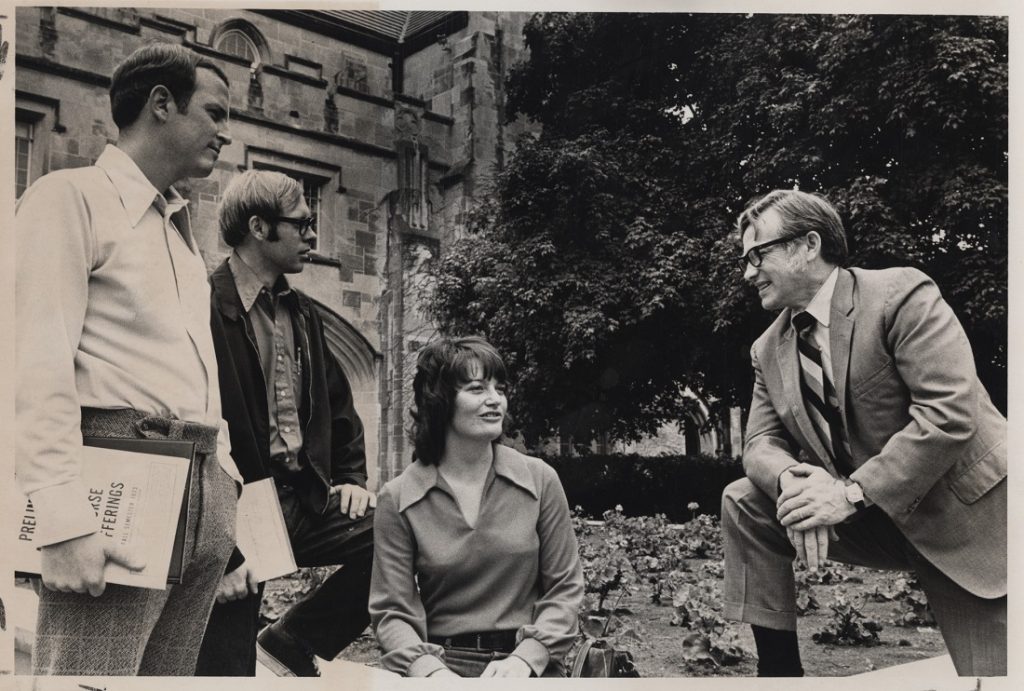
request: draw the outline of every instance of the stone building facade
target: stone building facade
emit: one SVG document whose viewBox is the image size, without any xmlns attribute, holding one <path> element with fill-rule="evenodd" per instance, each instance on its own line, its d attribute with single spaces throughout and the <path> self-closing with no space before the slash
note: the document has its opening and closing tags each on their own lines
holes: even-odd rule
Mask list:
<svg viewBox="0 0 1024 691">
<path fill-rule="evenodd" d="M 461 235 L 463 214 L 484 191 L 494 168 L 503 165 L 515 134 L 525 126 L 504 124 L 504 74 L 523 52 L 522 35 L 526 14 L 478 12 L 383 12 L 199 9 L 20 7 L 16 9 L 16 195 L 38 177 L 56 169 L 93 164 L 106 144 L 117 141 L 107 94 L 114 65 L 136 48 L 152 41 L 178 42 L 214 60 L 230 77 L 232 144 L 224 149 L 211 177 L 183 182 L 201 251 L 210 271 L 230 252 L 217 233 L 216 211 L 224 186 L 240 171 L 251 168 L 278 169 L 302 180 L 310 206 L 318 216 L 318 242 L 314 259 L 292 282 L 326 306 L 328 337 L 355 390 L 357 407 L 365 425 L 372 487 L 395 476 L 410 460 L 411 450 L 405 437 L 410 401 L 411 366 L 417 349 L 433 335 L 419 307 L 425 268 L 444 244 Z"/>
</svg>

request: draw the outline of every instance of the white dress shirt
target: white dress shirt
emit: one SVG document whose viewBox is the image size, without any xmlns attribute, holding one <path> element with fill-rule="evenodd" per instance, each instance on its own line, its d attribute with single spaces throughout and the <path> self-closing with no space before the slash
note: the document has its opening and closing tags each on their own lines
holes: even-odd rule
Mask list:
<svg viewBox="0 0 1024 691">
<path fill-rule="evenodd" d="M 210 328 L 210 288 L 203 260 L 191 232 L 186 202 L 171 188 L 161 195 L 127 154 L 108 144 L 95 166 L 57 171 L 42 178 L 25 192 L 16 209 L 16 471 L 18 483 L 34 504 L 38 522 L 37 544 L 47 545 L 95 532 L 98 522 L 80 478 L 80 407 L 130 408 L 219 427 L 218 459 L 228 473 L 240 479 L 231 457 L 226 425 L 221 416 L 217 368 Z"/>
<path fill-rule="evenodd" d="M 830 340 L 830 320 L 831 304 L 839 270 L 837 266 L 822 284 L 804 311 L 808 313 L 815 318 L 816 322 L 809 330 L 809 335 L 811 339 L 821 352 L 823 369 L 834 383 L 834 371 L 832 367 Z"/>
</svg>

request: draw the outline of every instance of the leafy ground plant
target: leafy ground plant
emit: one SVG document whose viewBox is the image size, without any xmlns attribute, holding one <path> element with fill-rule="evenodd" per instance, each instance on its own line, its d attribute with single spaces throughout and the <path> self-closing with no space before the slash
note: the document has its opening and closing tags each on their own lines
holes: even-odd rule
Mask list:
<svg viewBox="0 0 1024 691">
<path fill-rule="evenodd" d="M 679 531 L 678 538 L 685 557 L 695 559 L 720 559 L 723 555 L 720 525 L 718 519 L 708 514 L 701 514 L 685 523 Z"/>
<path fill-rule="evenodd" d="M 730 621 L 717 639 L 694 627 L 680 626 L 681 618 L 671 621 L 678 612 L 666 594 L 661 605 L 652 603 L 646 588 L 631 587 L 632 593 L 612 588 L 598 614 L 599 594 L 589 592 L 586 605 L 581 609 L 581 628 L 604 638 L 580 636 L 579 649 L 587 642 L 592 650 L 630 651 L 637 671 L 641 676 L 662 677 L 753 676 L 756 672 L 756 657 L 748 652 L 740 662 L 729 664 L 737 655 L 730 655 L 730 641 L 737 641 L 748 651 L 754 651 L 754 642 L 748 625 Z M 870 648 L 870 663 L 865 656 L 865 647 L 854 645 L 816 645 L 812 634 L 833 626 L 834 612 L 825 604 L 831 601 L 835 586 L 814 584 L 809 587 L 822 603 L 820 609 L 808 611 L 801 619 L 799 630 L 804 668 L 811 677 L 836 677 L 860 673 L 875 668 L 881 669 L 947 653 L 941 637 L 933 627 L 888 627 L 879 634 L 880 644 Z M 893 590 L 892 573 L 835 563 L 846 575 L 842 587 L 851 597 L 864 597 L 864 617 L 887 623 L 893 600 L 876 601 L 873 593 Z M 268 582 L 264 609 L 275 617 L 312 584 L 311 575 L 304 569 L 289 577 Z M 717 585 L 722 579 L 722 560 L 687 560 L 685 570 L 677 571 L 681 586 L 708 580 Z M 381 653 L 370 629 L 342 653 L 343 660 L 379 667 Z M 589 533 L 581 542 L 581 547 L 592 555 L 607 550 L 603 526 L 592 522 L 584 524 Z M 717 621 L 705 615 L 705 622 L 714 632 Z M 628 579 L 633 573 L 627 562 L 624 570 Z M 703 617 L 691 616 L 691 623 Z"/>
<path fill-rule="evenodd" d="M 806 615 L 808 612 L 820 609 L 820 604 L 811 587 L 805 580 L 797 580 L 796 585 L 797 589 L 796 600 L 797 614 L 801 616 Z"/>
<path fill-rule="evenodd" d="M 733 665 L 748 655 L 721 615 L 721 539 L 718 521 L 711 516 L 695 514 L 699 506 L 692 502 L 688 507 L 693 517 L 681 526 L 672 526 L 664 515 L 628 517 L 620 506 L 603 514 L 603 525 L 590 525 L 576 510 L 572 519 L 580 541 L 587 597 L 581 613 L 581 630 L 585 639 L 610 640 L 612 645 L 628 644 L 636 634 L 634 629 L 620 621 L 618 615 L 629 615 L 617 608 L 618 602 L 631 593 L 636 583 L 647 583 L 650 588 L 649 599 L 655 605 L 667 603 L 669 593 L 674 611 L 671 624 L 687 630 L 682 642 L 683 659 L 689 664 Z M 686 560 L 703 559 L 698 573 L 692 573 Z"/>
<path fill-rule="evenodd" d="M 936 621 L 927 600 L 925 593 L 916 577 L 898 577 L 882 585 L 877 585 L 870 595 L 871 599 L 878 602 L 893 601 L 897 603 L 897 607 L 894 612 L 892 621 L 895 625 L 907 627 L 914 626 L 936 626 Z"/>
<path fill-rule="evenodd" d="M 683 658 L 690 664 L 708 664 L 718 667 L 738 664 L 747 656 L 747 652 L 740 644 L 738 638 L 721 615 L 721 591 L 718 585 L 718 579 L 702 579 L 694 583 L 686 584 L 676 590 L 673 596 L 674 613 L 670 624 L 688 629 L 682 641 Z"/>
<path fill-rule="evenodd" d="M 664 514 L 649 516 L 630 517 L 623 514 L 622 506 L 616 506 L 614 510 L 606 511 L 602 516 L 608 541 L 621 548 L 636 571 L 638 575 L 669 571 L 678 567 L 682 562 L 684 555 L 681 548 L 680 531 L 671 525 Z"/>
<path fill-rule="evenodd" d="M 807 585 L 836 585 L 847 582 L 860 583 L 859 577 L 850 574 L 848 569 L 845 565 L 826 559 L 817 571 L 811 571 L 801 563 L 795 569 L 795 573 L 798 583 L 802 582 Z"/>
<path fill-rule="evenodd" d="M 578 506 L 572 513 L 572 522 L 580 547 L 580 554 L 583 570 L 586 597 L 582 609 L 583 613 L 605 614 L 608 597 L 614 597 L 615 602 L 632 592 L 632 587 L 636 580 L 636 572 L 627 555 L 628 540 L 621 535 L 619 530 L 609 530 L 607 517 L 617 512 L 613 511 L 606 512 L 606 524 L 599 527 L 592 527 Z M 621 507 L 617 507 L 618 513 L 621 514 Z"/>
<path fill-rule="evenodd" d="M 878 622 L 868 618 L 861 612 L 860 607 L 864 604 L 858 599 L 849 599 L 844 592 L 840 590 L 834 595 L 834 600 L 829 607 L 832 613 L 832 617 L 821 631 L 813 634 L 812 639 L 818 644 L 845 645 L 857 645 L 872 646 L 880 644 L 879 634 L 883 627 Z"/>
</svg>

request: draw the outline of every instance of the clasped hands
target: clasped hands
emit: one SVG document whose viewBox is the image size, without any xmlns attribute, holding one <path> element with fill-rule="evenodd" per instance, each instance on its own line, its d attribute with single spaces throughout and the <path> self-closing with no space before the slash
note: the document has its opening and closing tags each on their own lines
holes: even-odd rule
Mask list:
<svg viewBox="0 0 1024 691">
<path fill-rule="evenodd" d="M 804 463 L 800 463 L 787 469 L 780 477 L 781 490 L 777 503 L 777 518 L 786 529 L 788 538 L 795 548 L 798 557 L 811 571 L 817 571 L 827 558 L 830 539 L 839 540 L 833 527 L 855 513 L 856 508 L 847 501 L 843 482 L 834 478 L 823 468 Z"/>
<path fill-rule="evenodd" d="M 521 658 L 511 655 L 505 658 L 488 663 L 480 676 L 481 678 L 492 677 L 516 677 L 521 678 L 530 677 L 532 673 L 531 667 Z M 452 676 L 459 676 L 446 667 L 439 669 L 427 676 L 431 677 Z"/>
</svg>

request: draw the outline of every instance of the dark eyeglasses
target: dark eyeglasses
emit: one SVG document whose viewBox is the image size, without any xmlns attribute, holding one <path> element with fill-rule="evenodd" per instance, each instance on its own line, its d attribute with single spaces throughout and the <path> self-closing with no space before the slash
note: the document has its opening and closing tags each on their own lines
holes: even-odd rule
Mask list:
<svg viewBox="0 0 1024 691">
<path fill-rule="evenodd" d="M 741 268 L 745 270 L 748 263 L 752 266 L 756 268 L 760 267 L 763 262 L 766 248 L 783 244 L 806 236 L 811 231 L 807 231 L 796 235 L 791 235 L 778 238 L 762 243 L 751 248 L 744 254 L 736 259 L 741 264 Z"/>
<path fill-rule="evenodd" d="M 315 231 L 316 221 L 317 220 L 315 216 L 311 216 L 302 218 L 297 218 L 281 216 L 272 219 L 276 222 L 284 222 L 299 227 L 300 233 L 305 234 L 310 231 Z"/>
</svg>

